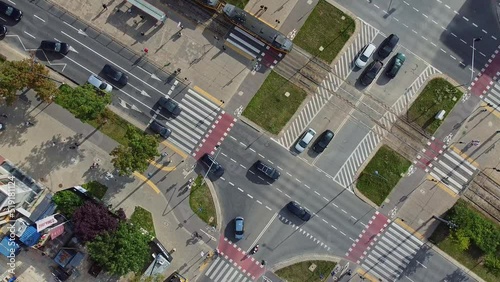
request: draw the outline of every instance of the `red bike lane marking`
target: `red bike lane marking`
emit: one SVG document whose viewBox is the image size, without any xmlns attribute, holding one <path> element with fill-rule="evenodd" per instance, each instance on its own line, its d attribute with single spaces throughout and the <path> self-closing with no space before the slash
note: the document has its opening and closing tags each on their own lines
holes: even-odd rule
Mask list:
<svg viewBox="0 0 500 282">
<path fill-rule="evenodd" d="M 372 220 L 369 222 L 368 226 L 364 229 L 355 243 L 353 243 L 346 256 L 349 260 L 359 263 L 359 260 L 363 258 L 367 250 L 373 245 L 377 238 L 387 225 L 390 221 L 387 217 L 377 211 L 376 211 L 374 216 L 372 216 Z"/>
<path fill-rule="evenodd" d="M 217 252 L 232 263 L 237 265 L 239 270 L 243 272 L 245 275 L 250 276 L 253 280 L 257 279 L 264 274 L 265 268 L 262 264 L 250 255 L 246 253 L 240 248 L 224 237 L 222 235 L 219 239 L 219 243 L 218 245 Z"/>
<path fill-rule="evenodd" d="M 199 146 L 193 154 L 193 157 L 198 160 L 206 153 L 213 154 L 216 145 L 220 145 L 225 138 L 226 137 L 236 121 L 231 115 L 223 112 L 217 119 L 212 126 L 208 133 L 199 145 Z"/>
<path fill-rule="evenodd" d="M 496 56 L 489 60 L 491 60 L 484 69 L 474 80 L 471 84 L 471 93 L 477 96 L 483 95 L 488 90 L 490 85 L 493 81 L 493 78 L 497 76 L 496 74 L 500 69 L 500 56 Z"/>
</svg>

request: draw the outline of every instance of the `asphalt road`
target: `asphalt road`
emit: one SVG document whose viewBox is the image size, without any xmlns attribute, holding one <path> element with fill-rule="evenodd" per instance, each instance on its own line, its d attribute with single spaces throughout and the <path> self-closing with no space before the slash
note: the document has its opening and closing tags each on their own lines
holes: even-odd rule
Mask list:
<svg viewBox="0 0 500 282">
<path fill-rule="evenodd" d="M 444 73 L 455 79 L 459 83 L 468 84 L 471 80 L 472 38 L 477 37 L 483 37 L 482 41 L 476 42 L 476 50 L 474 67 L 476 71 L 481 69 L 499 45 L 500 32 L 496 15 L 496 2 L 483 0 L 455 1 L 448 1 L 426 0 L 422 1 L 376 0 L 372 1 L 364 0 L 360 1 L 336 0 L 336 2 L 376 28 L 380 30 L 387 36 L 392 33 L 397 34 L 400 38 L 400 43 L 411 50 L 426 61 Z"/>
</svg>

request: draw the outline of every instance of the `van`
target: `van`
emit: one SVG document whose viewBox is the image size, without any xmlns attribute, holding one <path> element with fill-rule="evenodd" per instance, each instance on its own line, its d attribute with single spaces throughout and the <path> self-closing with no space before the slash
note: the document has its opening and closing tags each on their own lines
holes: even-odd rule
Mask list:
<svg viewBox="0 0 500 282">
<path fill-rule="evenodd" d="M 299 139 L 295 147 L 296 150 L 300 153 L 304 151 L 311 141 L 316 133 L 312 128 L 310 128 L 305 132 L 304 132 L 302 136 Z"/>
</svg>

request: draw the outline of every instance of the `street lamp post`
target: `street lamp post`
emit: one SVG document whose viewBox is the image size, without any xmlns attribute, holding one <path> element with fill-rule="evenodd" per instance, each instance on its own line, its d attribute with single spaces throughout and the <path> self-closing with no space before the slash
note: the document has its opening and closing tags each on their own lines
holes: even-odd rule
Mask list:
<svg viewBox="0 0 500 282">
<path fill-rule="evenodd" d="M 214 163 L 214 162 L 212 162 L 204 176 L 201 184 L 205 183 L 205 180 L 212 167 Z M 217 145 L 216 144 L 215 149 L 219 149 L 216 154 L 214 158 L 214 161 L 216 160 L 220 152 L 221 152 L 220 145 Z"/>
<path fill-rule="evenodd" d="M 474 78 L 474 64 L 475 48 L 475 42 L 483 40 L 482 39 L 481 35 L 480 37 L 477 37 L 473 38 L 472 47 L 472 54 L 471 73 L 471 77 L 470 81 L 471 83 Z"/>
</svg>

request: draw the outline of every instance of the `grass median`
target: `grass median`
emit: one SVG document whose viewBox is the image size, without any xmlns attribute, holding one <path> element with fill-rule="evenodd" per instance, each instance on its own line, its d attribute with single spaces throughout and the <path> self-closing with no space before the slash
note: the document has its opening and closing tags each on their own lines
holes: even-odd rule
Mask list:
<svg viewBox="0 0 500 282">
<path fill-rule="evenodd" d="M 311 282 L 322 281 L 326 281 L 329 277 L 330 272 L 332 271 L 336 264 L 335 262 L 327 261 L 303 261 L 278 270 L 275 272 L 277 276 L 287 281 L 292 282 L 302 282 L 306 281 Z M 316 265 L 315 269 L 311 272 L 310 267 L 314 264 Z"/>
<path fill-rule="evenodd" d="M 311 13 L 292 42 L 313 55 L 315 55 L 327 62 L 331 63 L 352 35 L 355 29 L 355 22 L 352 18 L 324 0 L 320 0 L 315 8 Z M 325 48 L 321 51 L 319 48 Z"/>
<path fill-rule="evenodd" d="M 425 87 L 420 95 L 413 103 L 408 111 L 407 115 L 410 122 L 414 122 L 432 135 L 444 121 L 435 119 L 436 114 L 441 110 L 447 111 L 445 117 L 449 114 L 457 102 L 461 99 L 463 92 L 443 78 L 434 78 Z"/>
<path fill-rule="evenodd" d="M 361 173 L 357 180 L 357 189 L 365 196 L 376 204 L 380 206 L 408 169 L 411 164 L 411 162 L 384 144 L 378 151 Z"/>
<path fill-rule="evenodd" d="M 203 176 L 199 175 L 195 180 L 193 185 L 190 191 L 189 203 L 192 210 L 201 220 L 212 226 L 217 226 L 217 221 L 215 205 L 212 196 L 208 187 L 206 183 L 202 184 L 203 180 Z"/>
<path fill-rule="evenodd" d="M 244 111 L 242 115 L 272 134 L 278 134 L 281 130 L 295 113 L 307 95 L 305 91 L 293 84 L 275 72 L 273 70 L 269 75 L 264 82 L 261 87 L 252 99 Z"/>
<path fill-rule="evenodd" d="M 141 227 L 145 230 L 148 231 L 149 235 L 156 237 L 153 219 L 151 212 L 139 206 L 136 206 L 130 220 L 133 224 Z"/>
<path fill-rule="evenodd" d="M 247 4 L 250 1 L 248 0 L 226 0 L 223 2 L 225 2 L 229 4 L 231 4 L 242 9 L 244 9 Z"/>
</svg>

